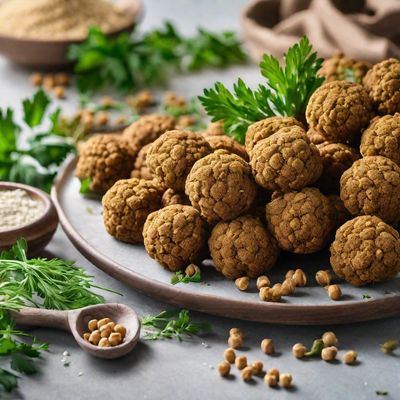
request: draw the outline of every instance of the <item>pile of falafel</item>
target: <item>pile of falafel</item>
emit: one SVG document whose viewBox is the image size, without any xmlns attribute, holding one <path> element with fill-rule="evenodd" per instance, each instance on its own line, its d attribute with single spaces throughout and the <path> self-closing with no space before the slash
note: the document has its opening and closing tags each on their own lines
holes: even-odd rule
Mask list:
<svg viewBox="0 0 400 400">
<path fill-rule="evenodd" d="M 330 263 L 337 276 L 356 286 L 380 282 L 394 277 L 400 270 L 400 238 L 396 228 L 400 221 L 400 60 L 391 58 L 374 65 L 363 74 L 362 84 L 341 80 L 328 79 L 310 98 L 303 122 L 291 117 L 271 117 L 249 125 L 244 146 L 224 134 L 222 122 L 212 123 L 203 133 L 177 129 L 175 119 L 169 115 L 145 115 L 124 130 L 121 135 L 100 134 L 89 139 L 81 148 L 76 174 L 81 180 L 90 178 L 92 192 L 102 193 L 104 225 L 109 234 L 124 242 L 143 243 L 148 254 L 164 267 L 174 272 L 211 256 L 215 269 L 229 279 L 242 277 L 257 278 L 275 265 L 280 251 L 302 254 L 314 253 L 330 246 Z"/>
</svg>

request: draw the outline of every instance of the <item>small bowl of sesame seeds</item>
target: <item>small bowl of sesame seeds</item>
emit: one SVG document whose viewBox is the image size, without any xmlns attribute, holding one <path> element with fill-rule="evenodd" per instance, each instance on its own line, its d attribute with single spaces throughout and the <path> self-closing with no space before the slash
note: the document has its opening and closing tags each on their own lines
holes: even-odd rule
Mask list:
<svg viewBox="0 0 400 400">
<path fill-rule="evenodd" d="M 19 238 L 24 238 L 27 242 L 30 255 L 37 253 L 45 247 L 53 236 L 58 224 L 58 216 L 55 208 L 48 194 L 39 189 L 24 184 L 9 182 L 0 182 L 0 251 L 9 249 Z"/>
</svg>

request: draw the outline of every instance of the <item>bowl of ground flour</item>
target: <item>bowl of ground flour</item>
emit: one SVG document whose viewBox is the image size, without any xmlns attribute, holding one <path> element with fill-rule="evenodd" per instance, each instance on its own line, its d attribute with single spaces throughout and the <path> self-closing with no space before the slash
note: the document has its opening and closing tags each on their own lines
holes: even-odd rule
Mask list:
<svg viewBox="0 0 400 400">
<path fill-rule="evenodd" d="M 28 244 L 29 254 L 36 253 L 45 247 L 53 236 L 58 224 L 58 217 L 54 206 L 49 196 L 44 192 L 39 189 L 23 184 L 8 182 L 0 182 L 0 250 L 6 250 L 12 246 L 18 238 L 25 238 Z"/>
</svg>

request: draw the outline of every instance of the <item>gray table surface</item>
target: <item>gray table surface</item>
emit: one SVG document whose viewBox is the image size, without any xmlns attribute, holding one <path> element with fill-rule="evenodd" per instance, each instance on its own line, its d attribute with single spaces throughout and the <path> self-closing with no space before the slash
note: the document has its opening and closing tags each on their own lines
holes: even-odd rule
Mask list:
<svg viewBox="0 0 400 400">
<path fill-rule="evenodd" d="M 83 353 L 67 333 L 48 329 L 36 329 L 32 331 L 42 341 L 50 343 L 50 349 L 40 361 L 40 371 L 38 375 L 21 379 L 19 389 L 7 398 L 42 400 L 49 399 L 67 400 L 74 399 L 200 399 L 313 399 L 318 400 L 357 399 L 400 399 L 400 353 L 389 356 L 380 351 L 380 344 L 387 339 L 400 337 L 400 319 L 396 318 L 344 326 L 304 327 L 271 325 L 219 318 L 192 312 L 192 317 L 197 321 L 207 321 L 212 325 L 213 334 L 202 338 L 193 338 L 180 343 L 176 341 L 141 341 L 131 354 L 119 360 L 107 361 L 95 359 Z M 141 29 L 148 29 L 158 26 L 164 18 L 171 20 L 185 33 L 192 34 L 196 26 L 201 25 L 211 29 L 239 29 L 240 10 L 245 2 L 241 0 L 171 0 L 165 1 L 145 0 L 146 12 Z M 246 334 L 246 348 L 240 353 L 246 355 L 250 361 L 257 359 L 263 360 L 266 368 L 276 367 L 293 375 L 295 385 L 293 390 L 269 389 L 259 377 L 249 384 L 243 383 L 234 367 L 232 379 L 220 379 L 215 367 L 221 360 L 226 344 L 228 330 L 234 326 L 240 327 Z M 123 293 L 124 298 L 114 295 L 105 295 L 108 301 L 121 301 L 135 308 L 140 315 L 157 313 L 169 306 L 138 293 L 100 271 L 76 251 L 60 228 L 47 248 L 48 252 L 55 256 L 75 260 L 95 277 L 96 283 Z M 326 330 L 334 330 L 339 338 L 341 349 L 356 349 L 359 353 L 359 365 L 347 366 L 340 362 L 330 364 L 319 360 L 298 361 L 291 354 L 291 346 L 297 342 L 309 343 Z M 173 80 L 171 87 L 184 95 L 195 95 L 218 79 L 230 83 L 240 75 L 247 81 L 255 84 L 259 79 L 256 67 L 235 67 L 226 72 L 210 71 L 194 76 L 179 77 Z M 0 107 L 10 106 L 19 107 L 21 98 L 31 95 L 33 90 L 28 81 L 29 71 L 21 69 L 0 58 Z M 259 349 L 260 340 L 265 337 L 274 338 L 277 354 L 273 357 L 263 355 Z M 67 110 L 75 110 L 77 96 L 70 89 L 67 100 L 61 104 Z M 69 367 L 64 367 L 61 361 L 62 354 L 66 349 L 71 354 Z M 378 396 L 375 391 L 388 391 L 388 396 Z"/>
</svg>

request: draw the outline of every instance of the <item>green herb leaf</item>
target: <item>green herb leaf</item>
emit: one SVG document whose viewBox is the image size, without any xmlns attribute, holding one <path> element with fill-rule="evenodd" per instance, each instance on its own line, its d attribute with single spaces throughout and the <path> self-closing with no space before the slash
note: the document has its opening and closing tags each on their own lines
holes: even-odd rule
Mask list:
<svg viewBox="0 0 400 400">
<path fill-rule="evenodd" d="M 39 89 L 34 95 L 33 100 L 27 99 L 23 100 L 24 120 L 28 126 L 32 128 L 41 124 L 44 116 L 47 110 L 48 105 L 50 104 L 50 99 L 42 89 Z"/>
<path fill-rule="evenodd" d="M 171 284 L 176 285 L 174 284 L 180 283 L 184 283 L 186 284 L 192 282 L 197 283 L 201 282 L 201 272 L 197 271 L 194 275 L 190 276 L 186 275 L 184 271 L 180 270 L 175 273 L 176 274 L 172 276 L 171 280 Z"/>
<path fill-rule="evenodd" d="M 10 392 L 18 386 L 18 380 L 17 375 L 14 374 L 1 368 L 0 369 L 0 385 L 8 392 Z"/>
<path fill-rule="evenodd" d="M 0 108 L 0 155 L 4 156 L 16 150 L 17 146 L 17 141 L 21 128 L 14 122 L 13 115 L 13 110 L 8 108 L 3 112 Z"/>
<path fill-rule="evenodd" d="M 323 339 L 318 339 L 314 340 L 311 350 L 304 355 L 307 357 L 316 357 L 320 356 L 322 351 L 324 347 L 324 342 L 321 340 Z"/>
<path fill-rule="evenodd" d="M 92 181 L 90 177 L 87 177 L 81 181 L 80 189 L 80 193 L 83 194 L 88 194 L 86 193 L 90 192 L 90 188 Z"/>
<path fill-rule="evenodd" d="M 363 295 L 363 299 L 369 299 L 372 297 L 370 295 L 364 294 Z"/>
<path fill-rule="evenodd" d="M 389 393 L 387 391 L 383 391 L 377 390 L 376 393 L 376 395 L 383 396 L 387 396 Z"/>
</svg>

